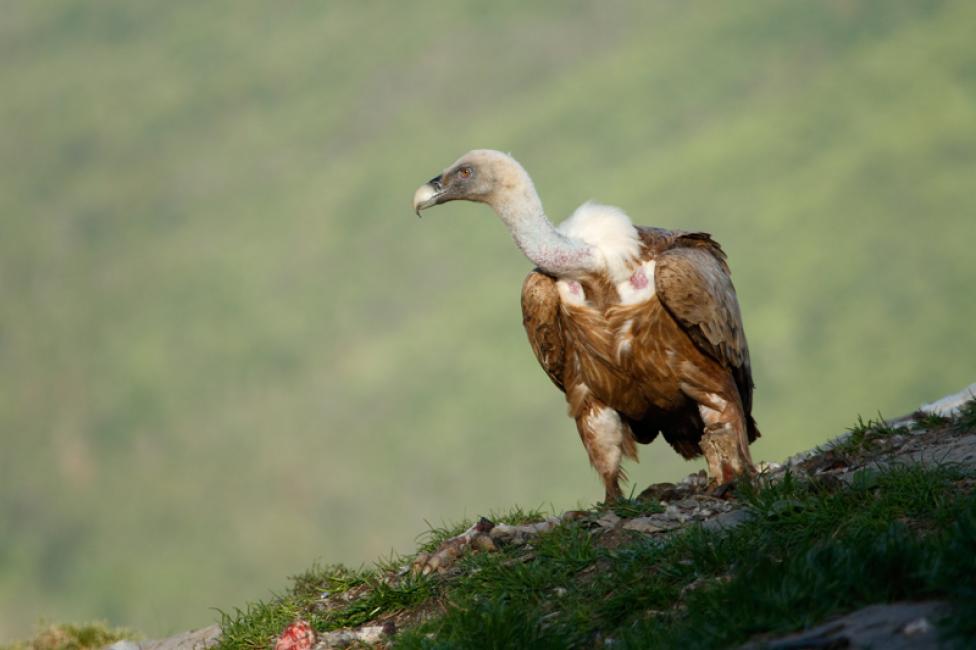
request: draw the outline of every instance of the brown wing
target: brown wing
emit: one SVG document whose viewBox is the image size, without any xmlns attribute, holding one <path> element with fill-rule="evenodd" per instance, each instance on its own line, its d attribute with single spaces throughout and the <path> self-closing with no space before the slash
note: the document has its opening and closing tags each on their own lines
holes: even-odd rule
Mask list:
<svg viewBox="0 0 976 650">
<path fill-rule="evenodd" d="M 731 371 L 736 382 L 747 418 L 751 411 L 753 385 L 748 348 L 744 332 L 739 306 L 724 254 L 718 244 L 703 232 L 679 235 L 673 246 L 656 257 L 655 276 L 655 288 L 660 301 L 684 329 L 699 348 Z"/>
<path fill-rule="evenodd" d="M 554 278 L 536 270 L 528 275 L 523 284 L 521 300 L 524 326 L 531 346 L 539 363 L 556 386 L 564 392 L 565 344 L 560 318 L 560 299 Z"/>
</svg>

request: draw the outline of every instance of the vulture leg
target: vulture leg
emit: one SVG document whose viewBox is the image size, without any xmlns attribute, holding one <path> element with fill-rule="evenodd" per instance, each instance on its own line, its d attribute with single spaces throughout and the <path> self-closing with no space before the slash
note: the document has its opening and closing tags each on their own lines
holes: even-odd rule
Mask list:
<svg viewBox="0 0 976 650">
<path fill-rule="evenodd" d="M 709 476 L 712 482 L 718 484 L 729 483 L 739 475 L 756 473 L 751 457 L 744 420 L 741 413 L 741 408 L 736 401 L 727 401 L 721 409 L 716 410 L 708 406 L 699 405 L 699 409 L 705 422 L 705 432 L 700 443 L 707 462 Z"/>
<path fill-rule="evenodd" d="M 716 485 L 727 484 L 742 474 L 755 474 L 755 469 L 750 453 L 747 427 L 740 400 L 737 391 L 727 390 L 720 394 L 709 392 L 700 392 L 692 396 L 698 404 L 698 408 L 705 425 L 700 445 L 706 460 L 710 481 Z"/>
<path fill-rule="evenodd" d="M 599 474 L 605 485 L 605 503 L 610 504 L 622 498 L 622 492 L 619 485 L 620 480 L 626 480 L 626 476 L 621 467 L 622 456 L 626 456 L 636 459 L 636 448 L 630 428 L 621 418 L 618 412 L 591 398 L 586 400 L 576 415 L 576 423 L 580 436 L 589 456 L 590 463 Z"/>
</svg>

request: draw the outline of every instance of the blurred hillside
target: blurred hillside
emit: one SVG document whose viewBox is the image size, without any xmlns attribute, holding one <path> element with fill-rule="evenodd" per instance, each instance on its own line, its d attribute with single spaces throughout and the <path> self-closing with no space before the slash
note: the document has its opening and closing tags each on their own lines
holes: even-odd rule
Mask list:
<svg viewBox="0 0 976 650">
<path fill-rule="evenodd" d="M 765 2 L 704 6 L 673 3 L 320 3 L 37 3 L 5 2 L 0 32 L 0 582 L 0 640 L 26 635 L 37 618 L 107 618 L 156 636 L 198 625 L 208 606 L 263 597 L 267 586 L 319 559 L 357 563 L 411 544 L 418 526 L 519 504 L 563 509 L 603 494 L 558 394 L 535 362 L 521 330 L 518 293 L 528 266 L 496 219 L 482 206 L 450 204 L 417 221 L 408 207 L 414 188 L 471 147 L 509 150 L 530 170 L 554 220 L 589 198 L 620 205 L 639 223 L 710 231 L 728 251 L 750 339 L 757 385 L 756 416 L 763 433 L 753 457 L 778 459 L 843 429 L 854 413 L 895 415 L 972 381 L 975 358 L 976 53 L 970 41 L 976 6 L 965 2 Z M 655 442 L 629 470 L 635 484 L 675 478 L 698 468 Z"/>
</svg>

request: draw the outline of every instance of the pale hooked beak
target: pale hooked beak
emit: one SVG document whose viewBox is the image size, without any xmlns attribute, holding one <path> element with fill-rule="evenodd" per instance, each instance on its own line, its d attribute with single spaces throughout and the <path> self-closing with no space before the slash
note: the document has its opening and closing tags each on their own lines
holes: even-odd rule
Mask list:
<svg viewBox="0 0 976 650">
<path fill-rule="evenodd" d="M 437 176 L 418 188 L 414 194 L 413 203 L 413 207 L 418 217 L 421 216 L 420 211 L 437 204 L 438 200 L 444 193 L 443 187 L 441 185 L 441 176 Z"/>
</svg>

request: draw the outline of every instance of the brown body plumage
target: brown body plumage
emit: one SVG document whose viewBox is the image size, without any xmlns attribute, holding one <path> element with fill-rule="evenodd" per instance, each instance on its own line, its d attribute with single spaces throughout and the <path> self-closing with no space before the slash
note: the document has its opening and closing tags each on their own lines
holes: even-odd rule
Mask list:
<svg viewBox="0 0 976 650">
<path fill-rule="evenodd" d="M 635 442 L 648 444 L 660 433 L 685 459 L 702 455 L 705 432 L 745 426 L 748 443 L 760 435 L 751 416 L 753 386 L 748 352 L 735 295 L 721 249 L 708 235 L 641 228 L 642 261 L 655 261 L 655 295 L 638 304 L 622 305 L 616 288 L 599 274 L 579 280 L 588 301 L 583 306 L 561 302 L 555 278 L 536 269 L 525 280 L 522 295 L 523 322 L 535 355 L 554 383 L 566 394 L 570 410 L 592 462 L 605 482 L 608 499 L 619 496 L 620 467 L 589 421 L 605 406 L 619 413 L 624 431 L 621 447 L 623 455 L 636 459 Z M 751 467 L 746 441 L 737 436 L 732 454 L 714 453 L 709 459 L 709 473 L 717 482 L 726 482 Z M 702 404 L 715 414 L 706 425 L 698 405 Z"/>
<path fill-rule="evenodd" d="M 524 281 L 522 296 L 523 323 L 538 361 L 556 386 L 563 391 L 592 465 L 603 478 L 607 500 L 620 498 L 621 456 L 637 459 L 636 443 L 649 443 L 659 434 L 686 459 L 705 454 L 711 481 L 722 484 L 753 470 L 748 444 L 760 435 L 751 415 L 753 385 L 748 350 L 736 297 L 723 251 L 709 235 L 633 226 L 617 209 L 587 204 L 556 230 L 545 218 L 533 186 L 521 166 L 505 154 L 483 150 L 470 152 L 418 191 L 414 203 L 417 209 L 459 198 L 491 204 L 509 227 L 521 249 L 539 265 Z"/>
</svg>

